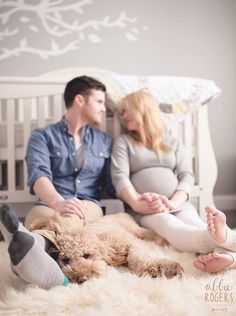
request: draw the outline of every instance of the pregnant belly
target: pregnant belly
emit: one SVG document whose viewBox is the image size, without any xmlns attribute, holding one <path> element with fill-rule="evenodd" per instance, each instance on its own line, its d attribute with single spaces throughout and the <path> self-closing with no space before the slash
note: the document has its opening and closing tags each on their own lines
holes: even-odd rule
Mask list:
<svg viewBox="0 0 236 316">
<path fill-rule="evenodd" d="M 176 176 L 171 169 L 159 167 L 150 167 L 152 168 L 147 168 L 139 171 L 131 175 L 131 181 L 134 186 L 139 193 L 149 192 L 153 192 L 167 196 L 169 198 L 172 196 L 175 191 L 178 184 L 178 180 Z"/>
</svg>

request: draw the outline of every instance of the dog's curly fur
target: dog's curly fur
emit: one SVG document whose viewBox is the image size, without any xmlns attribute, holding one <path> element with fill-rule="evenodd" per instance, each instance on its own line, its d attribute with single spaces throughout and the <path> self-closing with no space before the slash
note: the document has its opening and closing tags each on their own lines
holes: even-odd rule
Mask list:
<svg viewBox="0 0 236 316">
<path fill-rule="evenodd" d="M 145 245 L 145 240 L 153 241 L 159 245 L 163 244 L 164 240 L 151 230 L 139 226 L 131 216 L 125 213 L 119 213 L 117 214 L 107 215 L 96 221 L 87 223 L 82 227 L 74 231 L 62 224 L 61 216 L 57 215 L 43 222 L 36 222 L 31 226 L 31 230 L 36 229 L 44 229 L 53 230 L 56 234 L 56 241 L 59 249 L 58 262 L 63 271 L 71 281 L 81 283 L 93 277 L 98 277 L 105 274 L 107 265 L 116 266 L 126 265 L 131 271 L 140 276 L 148 273 L 154 278 L 164 275 L 168 278 L 182 275 L 183 271 L 179 263 L 165 259 L 153 258 Z"/>
</svg>

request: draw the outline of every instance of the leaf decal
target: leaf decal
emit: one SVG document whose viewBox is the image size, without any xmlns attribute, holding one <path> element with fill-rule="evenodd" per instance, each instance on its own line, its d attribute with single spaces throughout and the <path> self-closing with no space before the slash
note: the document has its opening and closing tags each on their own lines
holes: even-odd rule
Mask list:
<svg viewBox="0 0 236 316">
<path fill-rule="evenodd" d="M 125 34 L 126 38 L 131 41 L 137 41 L 137 37 L 132 33 L 128 32 L 126 33 Z"/>
<path fill-rule="evenodd" d="M 32 31 L 37 32 L 39 31 L 38 27 L 34 25 L 30 25 L 30 27 L 29 27 Z"/>
<path fill-rule="evenodd" d="M 98 43 L 102 41 L 102 39 L 96 35 L 92 33 L 88 35 L 89 40 L 94 43 Z"/>
<path fill-rule="evenodd" d="M 21 16 L 20 19 L 21 22 L 23 23 L 27 23 L 31 21 L 31 19 L 25 16 Z"/>
<path fill-rule="evenodd" d="M 28 39 L 25 38 L 21 39 L 20 44 L 21 47 L 26 47 L 27 45 L 27 40 Z"/>
</svg>

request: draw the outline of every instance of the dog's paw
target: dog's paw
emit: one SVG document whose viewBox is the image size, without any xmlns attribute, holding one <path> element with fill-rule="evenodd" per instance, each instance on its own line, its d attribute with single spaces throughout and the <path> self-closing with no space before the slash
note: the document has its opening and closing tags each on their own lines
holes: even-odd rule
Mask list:
<svg viewBox="0 0 236 316">
<path fill-rule="evenodd" d="M 183 277 L 184 273 L 184 272 L 180 264 L 179 263 L 166 260 L 163 262 L 158 261 L 154 263 L 153 263 L 148 267 L 147 272 L 154 278 L 161 277 L 172 278 L 177 276 L 181 278 Z"/>
<path fill-rule="evenodd" d="M 162 274 L 161 267 L 160 265 L 156 265 L 154 266 L 150 266 L 147 270 L 147 271 L 153 279 L 154 278 L 161 277 Z"/>
<path fill-rule="evenodd" d="M 169 263 L 162 265 L 161 269 L 163 274 L 166 278 L 172 278 L 178 276 L 176 277 L 182 278 L 184 274 L 184 271 L 180 264 L 176 262 L 169 262 Z"/>
</svg>

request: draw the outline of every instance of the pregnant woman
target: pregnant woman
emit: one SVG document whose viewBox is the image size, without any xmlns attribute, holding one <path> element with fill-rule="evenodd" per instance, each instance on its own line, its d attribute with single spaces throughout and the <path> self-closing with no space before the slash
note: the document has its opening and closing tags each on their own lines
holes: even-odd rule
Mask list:
<svg viewBox="0 0 236 316">
<path fill-rule="evenodd" d="M 211 207 L 206 208 L 208 215 L 208 226 L 202 221 L 193 205 L 188 201 L 194 182 L 191 159 L 180 141 L 168 133 L 162 120 L 158 103 L 149 92 L 142 90 L 127 95 L 121 103 L 122 118 L 128 133 L 121 136 L 115 141 L 113 148 L 111 169 L 113 182 L 118 197 L 127 204 L 127 211 L 132 214 L 140 225 L 152 229 L 167 240 L 174 247 L 180 251 L 208 254 L 195 259 L 194 266 L 207 272 L 217 272 L 236 265 L 236 249 L 235 236 L 232 231 L 228 229 L 223 219 L 223 213 Z M 217 235 L 226 233 L 225 241 L 220 240 L 213 235 L 217 229 Z M 218 215 L 217 220 L 213 219 L 213 213 Z M 216 229 L 212 229 L 213 223 Z"/>
</svg>

